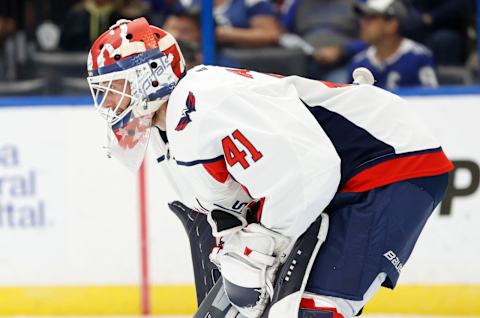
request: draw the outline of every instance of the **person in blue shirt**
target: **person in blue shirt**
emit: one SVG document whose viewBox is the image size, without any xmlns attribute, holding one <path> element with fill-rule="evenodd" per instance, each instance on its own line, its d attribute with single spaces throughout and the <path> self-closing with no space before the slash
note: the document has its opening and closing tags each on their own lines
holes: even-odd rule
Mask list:
<svg viewBox="0 0 480 318">
<path fill-rule="evenodd" d="M 409 22 L 409 36 L 430 48 L 434 54 L 437 65 L 464 65 L 468 55 L 469 45 L 469 41 L 468 30 L 473 21 L 475 13 L 474 6 L 475 1 L 469 0 L 412 0 L 412 6 L 418 11 L 413 13 Z"/>
<path fill-rule="evenodd" d="M 282 22 L 286 31 L 297 35 L 306 42 L 311 52 L 304 52 L 312 55 L 312 59 L 308 61 L 308 69 L 306 74 L 309 78 L 325 80 L 333 82 L 345 82 L 347 78 L 347 63 L 350 57 L 364 48 L 364 44 L 360 43 L 360 49 L 357 45 L 360 41 L 355 41 L 358 37 L 358 21 L 352 9 L 355 0 L 285 0 L 283 8 Z"/>
<path fill-rule="evenodd" d="M 371 46 L 354 56 L 350 64 L 351 71 L 359 67 L 365 67 L 372 72 L 376 80 L 375 85 L 387 89 L 392 90 L 402 87 L 420 86 L 433 87 L 438 85 L 434 67 L 433 57 L 430 51 L 424 46 L 402 36 L 401 32 L 402 22 L 406 21 L 408 10 L 407 6 L 401 0 L 389 0 L 385 1 L 367 0 L 368 1 L 357 2 L 354 7 L 355 11 L 359 16 L 361 21 L 361 39 Z"/>
<path fill-rule="evenodd" d="M 278 40 L 281 33 L 281 29 L 271 2 L 266 0 L 216 0 L 214 3 L 214 16 L 217 26 L 215 31 L 217 42 L 220 44 L 241 47 L 252 47 L 273 46 L 278 44 Z"/>
<path fill-rule="evenodd" d="M 216 40 L 217 44 L 223 47 L 227 46 L 232 47 L 261 47 L 274 46 L 278 45 L 278 41 L 281 34 L 281 28 L 272 3 L 267 0 L 214 0 L 214 14 Z M 188 12 L 201 11 L 201 0 L 192 0 L 190 1 L 179 1 L 181 9 Z"/>
<path fill-rule="evenodd" d="M 165 21 L 162 28 L 174 36 L 178 41 L 187 63 L 187 69 L 203 63 L 202 62 L 203 58 L 201 52 L 201 37 L 200 14 L 190 7 L 191 13 L 178 5 L 178 9 L 168 16 Z M 215 56 L 215 65 L 233 67 L 240 67 L 239 63 L 218 51 Z"/>
</svg>

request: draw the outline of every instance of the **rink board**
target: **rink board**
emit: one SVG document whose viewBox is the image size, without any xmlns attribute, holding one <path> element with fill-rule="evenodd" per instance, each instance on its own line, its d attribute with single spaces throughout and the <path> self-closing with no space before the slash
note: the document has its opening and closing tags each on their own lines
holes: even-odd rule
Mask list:
<svg viewBox="0 0 480 318">
<path fill-rule="evenodd" d="M 90 107 L 78 105 L 79 101 L 42 100 L 40 106 L 33 101 L 0 108 L 0 230 L 0 315 L 42 314 L 63 315 L 86 314 L 138 314 L 146 296 L 139 287 L 141 279 L 138 179 L 116 162 L 106 158 L 101 147 L 105 141 L 104 125 Z M 450 193 L 449 205 L 435 212 L 422 235 L 411 259 L 404 269 L 396 292 L 383 289 L 367 307 L 369 313 L 410 313 L 464 315 L 480 315 L 480 230 L 480 199 L 476 172 L 480 163 L 480 149 L 478 145 L 480 109 L 480 95 L 461 96 L 438 96 L 408 97 L 440 140 L 448 156 L 462 165 L 456 172 L 454 193 Z M 149 254 L 150 312 L 157 314 L 189 314 L 195 310 L 193 279 L 186 237 L 180 224 L 166 208 L 166 202 L 176 199 L 174 193 L 164 185 L 154 157 L 146 158 Z"/>
<path fill-rule="evenodd" d="M 0 306 L 0 315 L 107 315 L 140 314 L 140 291 L 138 286 L 98 286 L 38 287 L 29 287 L 0 288 L 0 298 L 2 302 Z M 480 285 L 400 285 L 394 291 L 383 289 L 376 295 L 366 307 L 364 312 L 368 314 L 390 313 L 401 314 L 440 315 L 456 315 L 475 316 L 480 314 Z M 186 315 L 194 313 L 196 306 L 194 289 L 192 285 L 178 285 L 164 286 L 152 286 L 151 292 L 151 314 L 181 314 Z"/>
</svg>

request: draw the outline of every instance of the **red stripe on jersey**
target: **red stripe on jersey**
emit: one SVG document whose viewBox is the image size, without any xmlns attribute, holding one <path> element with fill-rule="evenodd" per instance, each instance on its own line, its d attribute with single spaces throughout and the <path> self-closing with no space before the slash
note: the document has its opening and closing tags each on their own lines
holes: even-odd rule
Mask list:
<svg viewBox="0 0 480 318">
<path fill-rule="evenodd" d="M 264 73 L 267 75 L 278 78 L 284 78 L 285 76 L 273 73 Z"/>
<path fill-rule="evenodd" d="M 338 312 L 336 308 L 328 307 L 316 307 L 314 299 L 308 298 L 303 298 L 301 299 L 300 308 L 302 309 L 306 309 L 331 312 L 333 314 L 333 318 L 344 318 L 342 314 Z"/>
<path fill-rule="evenodd" d="M 333 82 L 321 81 L 322 80 L 318 81 L 322 83 L 325 85 L 330 88 L 335 88 L 342 87 L 351 86 L 351 84 L 332 83 Z"/>
<path fill-rule="evenodd" d="M 441 150 L 437 152 L 414 155 L 392 159 L 378 164 L 362 171 L 347 181 L 341 192 L 362 192 L 374 189 L 392 183 L 414 178 L 433 176 L 449 172 L 453 169 L 453 165 Z"/>
<path fill-rule="evenodd" d="M 203 166 L 212 177 L 216 180 L 221 183 L 223 183 L 227 180 L 229 173 L 226 167 L 226 164 L 223 158 L 216 161 L 207 163 L 203 163 Z"/>
<path fill-rule="evenodd" d="M 260 199 L 260 204 L 258 209 L 256 213 L 256 220 L 259 224 L 263 210 L 264 205 L 265 201 L 265 197 L 264 197 Z"/>
<path fill-rule="evenodd" d="M 250 75 L 250 70 L 244 69 L 227 69 L 229 68 L 225 69 L 230 72 L 234 73 L 247 78 L 253 79 L 253 77 L 251 73 Z"/>
</svg>

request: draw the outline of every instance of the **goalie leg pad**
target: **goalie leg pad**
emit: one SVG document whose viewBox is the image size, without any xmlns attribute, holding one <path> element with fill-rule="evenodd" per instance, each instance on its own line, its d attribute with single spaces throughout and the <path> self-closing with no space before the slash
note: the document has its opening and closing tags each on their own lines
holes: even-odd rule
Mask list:
<svg viewBox="0 0 480 318">
<path fill-rule="evenodd" d="M 307 297 L 303 297 L 300 304 L 300 308 L 298 318 L 345 318 L 338 310 L 336 304 L 328 299 L 321 296 L 315 295 L 314 298 Z"/>
<path fill-rule="evenodd" d="M 310 271 L 310 264 L 317 254 L 319 248 L 324 240 L 328 230 L 328 216 L 322 213 L 321 217 L 319 217 L 295 243 L 292 248 L 288 248 L 289 254 L 283 262 L 282 268 L 277 273 L 274 296 L 261 318 L 271 317 L 278 318 L 282 317 L 291 318 L 298 317 L 299 306 L 306 282 L 306 277 Z M 216 318 L 223 318 L 244 317 L 241 315 L 236 316 L 228 315 L 236 308 L 230 305 L 226 307 L 220 306 L 216 300 L 222 295 L 226 295 L 225 289 L 223 285 L 225 278 L 218 281 L 212 290 L 204 301 L 200 306 L 193 318 L 203 318 L 207 317 Z"/>
<path fill-rule="evenodd" d="M 191 209 L 177 200 L 168 204 L 170 209 L 181 221 L 185 229 L 189 239 L 193 266 L 196 292 L 198 306 L 201 303 L 215 283 L 220 277 L 220 273 L 215 264 L 211 263 L 209 259 L 209 255 L 212 249 L 216 244 L 216 240 L 211 234 L 211 228 L 207 221 L 207 216 Z"/>
<path fill-rule="evenodd" d="M 329 226 L 329 219 L 327 214 L 322 213 L 318 219 L 310 225 L 310 227 L 297 239 L 290 251 L 288 256 L 277 275 L 274 289 L 275 291 L 271 302 L 263 314 L 262 318 L 289 318 L 298 316 L 299 307 L 306 284 L 314 261 L 327 235 Z"/>
<path fill-rule="evenodd" d="M 343 317 L 347 318 L 348 317 L 360 316 L 363 310 L 363 308 L 376 293 L 380 288 L 386 277 L 386 273 L 379 273 L 366 292 L 363 296 L 361 300 L 354 300 L 338 297 L 315 294 L 316 293 L 304 292 L 300 307 L 302 309 L 328 309 L 333 312 L 341 316 L 334 315 L 332 318 Z"/>
<path fill-rule="evenodd" d="M 313 309 L 308 309 L 300 308 L 298 318 L 343 318 L 343 316 L 342 315 L 337 313 L 334 308 Z"/>
<path fill-rule="evenodd" d="M 228 297 L 232 304 L 237 307 L 254 307 L 259 299 L 261 295 L 259 291 L 261 287 L 253 288 L 243 287 L 235 284 L 231 282 L 227 279 L 224 279 L 224 287 L 228 294 Z"/>
</svg>

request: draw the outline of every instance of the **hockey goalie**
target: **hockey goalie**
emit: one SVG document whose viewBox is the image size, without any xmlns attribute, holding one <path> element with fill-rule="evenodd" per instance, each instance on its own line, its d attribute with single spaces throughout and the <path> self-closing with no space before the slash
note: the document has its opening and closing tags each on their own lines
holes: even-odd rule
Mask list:
<svg viewBox="0 0 480 318">
<path fill-rule="evenodd" d="M 158 154 L 159 166 L 166 170 L 169 176 L 164 185 L 176 188 L 181 202 L 174 202 L 169 206 L 181 218 L 189 235 L 193 258 L 198 301 L 202 301 L 217 279 L 222 286 L 218 293 L 226 296 L 227 306 L 218 309 L 218 317 L 266 317 L 283 318 L 306 317 L 351 317 L 360 314 L 362 308 L 381 287 L 394 288 L 403 266 L 408 259 L 427 220 L 444 195 L 452 164 L 445 155 L 439 143 L 408 104 L 398 96 L 373 86 L 368 72 L 358 72 L 352 85 L 340 85 L 293 76 L 284 77 L 245 70 L 201 65 L 187 71 L 180 49 L 172 35 L 140 18 L 132 21 L 120 20 L 94 42 L 88 56 L 88 80 L 96 107 L 108 124 L 110 154 L 135 171 L 142 161 L 148 143 Z M 201 305 L 214 318 L 215 301 L 207 303 Z"/>
</svg>

